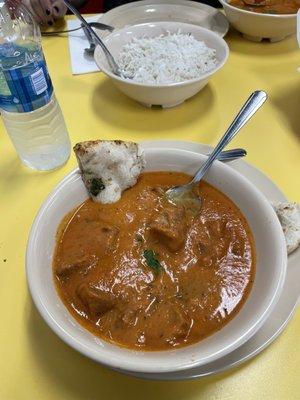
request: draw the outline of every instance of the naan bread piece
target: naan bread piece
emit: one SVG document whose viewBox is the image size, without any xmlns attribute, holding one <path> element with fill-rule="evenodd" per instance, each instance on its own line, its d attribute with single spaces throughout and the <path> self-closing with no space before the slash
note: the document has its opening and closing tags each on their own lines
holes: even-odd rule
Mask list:
<svg viewBox="0 0 300 400">
<path fill-rule="evenodd" d="M 144 155 L 137 143 L 121 141 L 105 141 L 98 140 L 78 143 L 73 147 L 77 158 L 83 181 L 90 195 L 94 201 L 102 203 L 113 203 L 119 200 L 123 191 L 128 188 L 136 184 L 137 180 L 145 165 Z"/>
<path fill-rule="evenodd" d="M 287 246 L 287 250 L 288 254 L 294 251 L 300 244 L 300 214 L 299 205 L 296 203 L 286 202 L 281 203 L 272 203 L 273 207 L 280 221 L 285 237 Z"/>
</svg>

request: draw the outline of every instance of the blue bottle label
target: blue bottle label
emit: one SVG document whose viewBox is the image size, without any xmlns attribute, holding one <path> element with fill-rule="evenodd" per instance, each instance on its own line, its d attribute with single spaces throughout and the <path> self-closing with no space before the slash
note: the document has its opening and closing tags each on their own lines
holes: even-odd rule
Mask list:
<svg viewBox="0 0 300 400">
<path fill-rule="evenodd" d="M 10 112 L 28 112 L 33 111 L 45 105 L 50 101 L 53 91 L 53 87 L 44 58 L 34 61 L 22 67 L 4 70 L 0 71 L 0 108 Z"/>
</svg>

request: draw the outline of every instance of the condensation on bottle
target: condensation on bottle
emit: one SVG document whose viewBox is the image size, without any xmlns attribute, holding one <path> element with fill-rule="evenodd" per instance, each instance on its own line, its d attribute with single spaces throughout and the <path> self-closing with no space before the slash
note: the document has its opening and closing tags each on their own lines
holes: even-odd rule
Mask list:
<svg viewBox="0 0 300 400">
<path fill-rule="evenodd" d="M 30 13 L 19 1 L 10 0 L 4 3 L 0 3 L 0 103 L 1 115 L 8 134 L 22 162 L 29 167 L 38 170 L 51 170 L 64 164 L 70 156 L 70 141 L 62 112 L 54 94 L 51 80 L 42 50 L 40 30 Z"/>
</svg>

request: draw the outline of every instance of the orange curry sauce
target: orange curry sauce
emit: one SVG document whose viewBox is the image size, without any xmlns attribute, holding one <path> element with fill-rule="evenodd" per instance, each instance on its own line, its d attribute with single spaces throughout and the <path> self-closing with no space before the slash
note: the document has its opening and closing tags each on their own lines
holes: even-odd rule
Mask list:
<svg viewBox="0 0 300 400">
<path fill-rule="evenodd" d="M 121 200 L 116 203 L 104 205 L 87 200 L 65 217 L 59 229 L 53 265 L 54 277 L 59 295 L 73 317 L 88 330 L 101 338 L 129 348 L 147 350 L 165 350 L 194 343 L 219 330 L 237 314 L 249 294 L 255 274 L 255 252 L 253 238 L 246 220 L 232 201 L 218 190 L 205 182 L 200 183 L 198 190 L 203 202 L 199 215 L 192 216 L 182 208 L 167 203 L 163 195 L 164 189 L 187 182 L 191 178 L 183 173 L 165 172 L 148 172 L 141 175 L 137 184 L 123 193 Z"/>
</svg>

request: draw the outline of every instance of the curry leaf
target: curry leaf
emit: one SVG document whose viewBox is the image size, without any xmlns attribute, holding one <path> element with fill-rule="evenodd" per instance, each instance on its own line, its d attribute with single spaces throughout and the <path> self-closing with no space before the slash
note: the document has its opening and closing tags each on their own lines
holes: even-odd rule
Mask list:
<svg viewBox="0 0 300 400">
<path fill-rule="evenodd" d="M 162 267 L 156 256 L 155 252 L 152 250 L 144 250 L 143 255 L 146 261 L 148 266 L 154 270 L 155 272 L 159 272 L 162 268 Z"/>
</svg>

